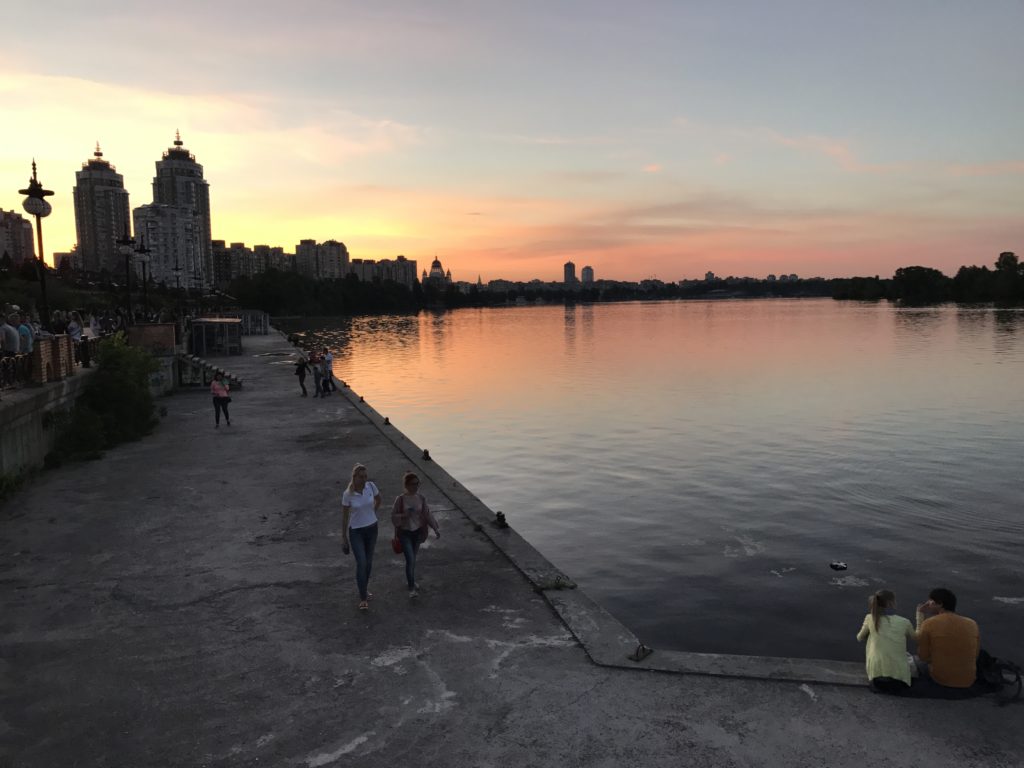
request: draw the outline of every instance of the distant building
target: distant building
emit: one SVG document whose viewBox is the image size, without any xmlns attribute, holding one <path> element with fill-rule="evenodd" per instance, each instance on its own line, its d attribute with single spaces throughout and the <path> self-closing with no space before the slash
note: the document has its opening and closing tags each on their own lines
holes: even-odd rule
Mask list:
<svg viewBox="0 0 1024 768">
<path fill-rule="evenodd" d="M 563 267 L 563 282 L 565 286 L 574 286 L 577 282 L 575 270 L 575 264 L 571 261 L 567 261 Z"/>
<path fill-rule="evenodd" d="M 769 274 L 767 277 L 767 281 L 770 282 L 776 282 L 777 278 L 775 274 Z"/>
<path fill-rule="evenodd" d="M 336 279 L 341 278 L 350 272 L 349 256 L 346 246 L 341 242 L 334 240 L 330 240 L 318 245 L 314 239 L 304 239 L 296 246 L 295 267 L 298 273 L 315 280 Z"/>
<path fill-rule="evenodd" d="M 7 257 L 10 261 L 12 266 L 17 266 L 26 260 L 35 258 L 34 248 L 33 229 L 31 222 L 20 214 L 12 210 L 8 212 L 0 210 L 0 259 Z"/>
<path fill-rule="evenodd" d="M 417 261 L 408 259 L 403 255 L 398 255 L 394 260 L 382 259 L 376 263 L 376 277 L 382 280 L 391 280 L 405 286 L 411 290 L 416 281 Z"/>
<path fill-rule="evenodd" d="M 191 289 L 208 287 L 209 281 L 202 260 L 203 247 L 202 232 L 199 228 L 196 216 L 187 208 L 163 204 L 153 203 L 136 207 L 133 212 L 135 234 L 137 241 L 148 249 L 148 278 L 155 283 L 162 283 L 170 287 Z"/>
<path fill-rule="evenodd" d="M 296 271 L 301 275 L 316 279 L 317 269 L 317 244 L 315 240 L 311 239 L 304 239 L 297 244 L 295 252 L 296 256 Z"/>
<path fill-rule="evenodd" d="M 594 282 L 594 269 L 590 266 L 584 266 L 581 271 L 581 281 L 584 286 L 592 286 Z"/>
<path fill-rule="evenodd" d="M 450 270 L 445 271 L 439 259 L 435 257 L 432 262 L 429 274 L 424 269 L 421 281 L 425 286 L 430 286 L 438 288 L 445 288 L 453 283 Z"/>
<path fill-rule="evenodd" d="M 93 158 L 82 165 L 82 169 L 76 172 L 76 182 L 73 192 L 76 231 L 78 240 L 78 267 L 91 272 L 109 271 L 116 272 L 123 267 L 123 257 L 116 242 L 130 232 L 131 219 L 128 193 L 124 187 L 123 177 L 104 157 L 98 143 Z"/>
<path fill-rule="evenodd" d="M 705 282 L 715 282 L 716 278 L 715 274 L 711 271 L 707 271 L 705 275 Z"/>
<path fill-rule="evenodd" d="M 267 245 L 254 245 L 253 250 L 257 272 L 263 272 L 269 270 L 275 270 L 283 272 L 295 271 L 295 260 L 294 255 L 285 253 L 283 247 L 274 247 Z"/>
<path fill-rule="evenodd" d="M 156 175 L 153 180 L 153 204 L 179 208 L 179 218 L 191 217 L 191 226 L 181 228 L 189 230 L 191 236 L 184 242 L 179 244 L 176 258 L 179 268 L 185 269 L 189 279 L 182 278 L 182 285 L 199 289 L 208 288 L 213 281 L 212 239 L 209 194 L 209 184 L 204 180 L 203 167 L 183 145 L 180 134 L 176 132 L 173 146 L 164 152 L 161 160 L 156 161 Z"/>
<path fill-rule="evenodd" d="M 319 247 L 319 257 L 320 279 L 339 279 L 345 276 L 349 270 L 349 256 L 346 246 L 342 243 L 332 239 L 322 243 Z"/>
</svg>

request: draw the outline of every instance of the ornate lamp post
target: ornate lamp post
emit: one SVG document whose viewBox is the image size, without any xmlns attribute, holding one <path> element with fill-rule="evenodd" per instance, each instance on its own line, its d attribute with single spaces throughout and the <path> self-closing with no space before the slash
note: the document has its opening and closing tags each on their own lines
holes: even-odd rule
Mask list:
<svg viewBox="0 0 1024 768">
<path fill-rule="evenodd" d="M 35 217 L 38 251 L 38 261 L 37 265 L 40 281 L 41 296 L 40 317 L 42 329 L 50 331 L 50 314 L 48 304 L 46 288 L 46 280 L 47 268 L 44 260 L 41 220 L 52 212 L 52 207 L 44 198 L 48 196 L 53 196 L 54 192 L 43 188 L 37 177 L 36 161 L 32 160 L 32 176 L 26 189 L 19 190 L 19 194 L 28 196 L 22 205 L 27 212 Z"/>
<path fill-rule="evenodd" d="M 135 250 L 136 257 L 140 262 L 142 266 L 143 306 L 147 322 L 149 316 L 148 293 L 148 276 L 147 269 L 151 251 L 145 245 L 145 237 L 141 236 L 139 245 Z"/>
<path fill-rule="evenodd" d="M 133 318 L 131 296 L 131 276 L 132 264 L 131 264 L 135 240 L 131 237 L 126 223 L 124 236 L 116 242 L 125 258 L 126 307 L 127 311 L 126 324 L 131 324 Z"/>
</svg>

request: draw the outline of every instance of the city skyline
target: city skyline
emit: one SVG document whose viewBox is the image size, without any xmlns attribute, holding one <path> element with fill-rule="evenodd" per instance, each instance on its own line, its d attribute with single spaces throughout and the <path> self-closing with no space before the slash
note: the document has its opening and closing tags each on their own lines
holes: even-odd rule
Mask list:
<svg viewBox="0 0 1024 768">
<path fill-rule="evenodd" d="M 312 1 L 304 13 L 282 19 L 270 4 L 226 2 L 211 8 L 186 0 L 170 15 L 123 2 L 95 8 L 64 2 L 6 12 L 15 34 L 0 58 L 0 93 L 8 126 L 0 155 L 0 208 L 20 210 L 20 189 L 36 157 L 42 182 L 56 191 L 43 237 L 47 256 L 69 250 L 76 240 L 72 188 L 97 139 L 123 178 L 133 209 L 148 202 L 154 154 L 168 146 L 177 128 L 204 166 L 210 187 L 211 239 L 292 248 L 303 239 L 344 241 L 353 259 L 391 259 L 400 253 L 426 264 L 438 253 L 453 272 L 470 279 L 555 279 L 566 260 L 589 265 L 606 279 L 695 279 L 710 270 L 718 274 L 889 275 L 900 266 L 919 264 L 951 272 L 962 264 L 989 263 L 998 252 L 1024 249 L 1024 106 L 1011 95 L 1024 60 L 1013 31 L 1024 27 L 1024 7 L 998 0 L 978 10 L 917 3 L 827 7 L 807 1 L 713 7 L 648 2 L 631 9 L 607 3 L 567 3 L 559 8 L 392 4 L 387 9 Z"/>
</svg>

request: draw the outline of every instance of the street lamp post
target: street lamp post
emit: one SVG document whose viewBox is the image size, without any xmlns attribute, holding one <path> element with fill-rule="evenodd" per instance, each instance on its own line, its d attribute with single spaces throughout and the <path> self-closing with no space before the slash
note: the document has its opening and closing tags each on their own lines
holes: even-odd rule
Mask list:
<svg viewBox="0 0 1024 768">
<path fill-rule="evenodd" d="M 141 236 L 138 248 L 135 249 L 136 256 L 141 263 L 142 267 L 143 303 L 145 317 L 147 322 L 149 317 L 148 292 L 148 276 L 147 269 L 151 250 L 145 246 L 145 237 Z"/>
<path fill-rule="evenodd" d="M 52 207 L 44 197 L 52 196 L 54 192 L 43 188 L 37 177 L 36 161 L 32 160 L 32 175 L 27 188 L 19 191 L 19 193 L 28 196 L 22 205 L 26 211 L 35 217 L 38 251 L 38 260 L 37 265 L 40 281 L 41 299 L 40 314 L 41 326 L 45 331 L 50 331 L 50 315 L 46 287 L 46 278 L 47 270 L 44 257 L 41 223 L 41 219 L 47 216 L 52 212 Z"/>
<path fill-rule="evenodd" d="M 125 258 L 126 307 L 127 310 L 126 325 L 131 324 L 133 319 L 131 297 L 131 285 L 132 257 L 135 240 L 130 235 L 127 224 L 125 226 L 124 236 L 116 242 Z"/>
</svg>

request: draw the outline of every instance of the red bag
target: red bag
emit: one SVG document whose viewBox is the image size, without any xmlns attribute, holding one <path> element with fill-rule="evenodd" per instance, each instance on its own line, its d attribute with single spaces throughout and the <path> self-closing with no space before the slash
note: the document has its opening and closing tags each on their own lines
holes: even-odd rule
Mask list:
<svg viewBox="0 0 1024 768">
<path fill-rule="evenodd" d="M 401 542 L 399 538 L 396 536 L 391 539 L 391 544 L 393 552 L 397 555 L 403 554 L 403 550 Z"/>
</svg>

